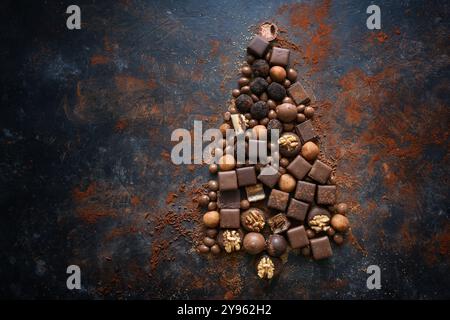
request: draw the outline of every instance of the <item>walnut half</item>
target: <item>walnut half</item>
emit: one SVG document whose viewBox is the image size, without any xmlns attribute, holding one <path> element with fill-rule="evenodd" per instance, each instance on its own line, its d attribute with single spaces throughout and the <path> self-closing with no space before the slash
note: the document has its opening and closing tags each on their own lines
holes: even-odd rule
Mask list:
<svg viewBox="0 0 450 320">
<path fill-rule="evenodd" d="M 310 220 L 309 221 L 309 225 L 311 228 L 312 229 L 317 232 L 327 231 L 330 227 L 330 218 L 326 215 L 316 215 Z"/>
<path fill-rule="evenodd" d="M 227 230 L 223 232 L 223 242 L 224 248 L 227 253 L 230 253 L 234 251 L 239 251 L 241 247 L 241 238 L 239 233 L 235 230 Z"/>
<path fill-rule="evenodd" d="M 279 145 L 286 148 L 288 151 L 292 151 L 296 149 L 298 147 L 299 143 L 298 139 L 295 136 L 291 135 L 286 135 L 281 137 L 280 137 L 278 141 Z"/>
<path fill-rule="evenodd" d="M 258 276 L 262 279 L 270 279 L 274 276 L 275 266 L 272 260 L 268 257 L 262 257 L 257 266 L 257 270 Z"/>
</svg>

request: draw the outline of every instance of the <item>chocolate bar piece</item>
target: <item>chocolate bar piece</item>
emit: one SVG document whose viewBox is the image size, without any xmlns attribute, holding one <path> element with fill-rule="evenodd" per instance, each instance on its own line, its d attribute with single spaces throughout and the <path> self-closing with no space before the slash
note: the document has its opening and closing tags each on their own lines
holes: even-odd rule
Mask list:
<svg viewBox="0 0 450 320">
<path fill-rule="evenodd" d="M 220 228 L 225 228 L 236 229 L 240 227 L 240 210 L 238 209 L 221 209 L 220 212 Z"/>
<path fill-rule="evenodd" d="M 294 197 L 299 200 L 305 201 L 310 203 L 314 201 L 315 192 L 316 188 L 316 185 L 312 183 L 304 181 L 298 181 Z"/>
<path fill-rule="evenodd" d="M 263 57 L 267 50 L 269 46 L 269 43 L 266 39 L 262 37 L 257 35 L 252 39 L 247 48 L 247 50 L 249 53 L 258 57 Z"/>
<path fill-rule="evenodd" d="M 232 124 L 235 131 L 236 136 L 243 135 L 246 129 L 245 117 L 241 114 L 232 114 L 231 117 Z"/>
<path fill-rule="evenodd" d="M 291 50 L 277 47 L 273 47 L 270 60 L 270 64 L 273 65 L 280 66 L 284 67 L 288 65 L 289 61 L 290 51 Z"/>
<path fill-rule="evenodd" d="M 277 169 L 272 166 L 267 166 L 263 168 L 262 168 L 260 173 L 257 178 L 258 178 L 258 180 L 262 182 L 262 183 L 270 188 L 272 188 L 277 184 L 279 179 L 281 175 Z"/>
<path fill-rule="evenodd" d="M 291 199 L 287 212 L 287 216 L 290 218 L 301 221 L 304 221 L 309 207 L 309 204 L 295 199 Z"/>
<path fill-rule="evenodd" d="M 309 96 L 302 85 L 298 81 L 293 84 L 287 90 L 288 94 L 294 101 L 296 105 L 305 104 L 309 103 L 311 100 Z"/>
<path fill-rule="evenodd" d="M 236 190 L 223 191 L 219 191 L 217 194 L 217 203 L 219 208 L 222 209 L 239 209 L 240 207 L 240 192 L 237 188 Z"/>
<path fill-rule="evenodd" d="M 245 188 L 247 196 L 247 200 L 250 202 L 256 202 L 265 199 L 265 194 L 264 189 L 262 184 L 257 184 L 250 186 L 246 186 Z"/>
<path fill-rule="evenodd" d="M 323 259 L 332 256 L 332 251 L 329 239 L 326 235 L 322 237 L 313 239 L 310 240 L 311 250 L 312 248 L 312 254 L 314 259 L 317 260 Z"/>
<path fill-rule="evenodd" d="M 318 137 L 313 126 L 311 121 L 309 120 L 308 120 L 296 126 L 296 131 L 297 133 L 300 137 L 303 143 L 303 144 L 309 141 L 314 140 Z"/>
<path fill-rule="evenodd" d="M 237 177 L 235 169 L 231 171 L 220 171 L 218 174 L 219 190 L 223 191 L 230 190 L 238 189 Z"/>
<path fill-rule="evenodd" d="M 301 156 L 299 155 L 288 165 L 287 169 L 293 176 L 299 180 L 303 179 L 312 167 L 310 163 Z"/>
<path fill-rule="evenodd" d="M 288 230 L 291 224 L 285 214 L 281 213 L 280 213 L 276 215 L 270 218 L 269 217 L 268 223 L 272 233 L 277 234 L 282 233 L 287 230 Z"/>
<path fill-rule="evenodd" d="M 327 205 L 334 205 L 336 201 L 336 186 L 332 185 L 325 185 L 323 186 L 319 185 L 317 191 L 317 199 L 316 199 L 318 204 Z"/>
<path fill-rule="evenodd" d="M 287 236 L 289 240 L 290 244 L 293 249 L 300 248 L 307 246 L 309 242 L 304 226 L 297 226 L 299 227 L 292 228 L 287 231 Z"/>
<path fill-rule="evenodd" d="M 332 168 L 319 160 L 316 160 L 314 163 L 308 176 L 314 180 L 322 184 L 326 183 L 332 171 Z"/>
<path fill-rule="evenodd" d="M 238 182 L 239 187 L 245 186 L 254 185 L 257 183 L 255 168 L 256 167 L 252 166 L 250 167 L 245 167 L 236 169 L 237 176 Z"/>
<path fill-rule="evenodd" d="M 267 205 L 270 208 L 276 209 L 280 211 L 285 211 L 286 208 L 289 200 L 289 193 L 281 191 L 276 189 L 272 189 Z"/>
</svg>

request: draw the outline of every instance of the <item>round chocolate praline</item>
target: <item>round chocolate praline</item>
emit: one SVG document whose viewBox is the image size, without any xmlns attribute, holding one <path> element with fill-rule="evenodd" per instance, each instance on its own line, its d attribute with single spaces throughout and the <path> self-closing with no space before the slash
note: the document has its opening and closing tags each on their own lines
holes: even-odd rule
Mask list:
<svg viewBox="0 0 450 320">
<path fill-rule="evenodd" d="M 253 75 L 256 77 L 262 77 L 266 78 L 269 74 L 270 67 L 266 60 L 262 59 L 258 59 L 253 63 L 251 67 L 253 72 Z"/>
<path fill-rule="evenodd" d="M 245 113 L 248 112 L 253 104 L 253 100 L 252 99 L 249 95 L 245 94 L 241 94 L 240 96 L 236 98 L 235 103 L 235 104 L 237 108 L 241 113 Z"/>
<path fill-rule="evenodd" d="M 268 86 L 268 85 L 267 81 L 263 78 L 259 77 L 256 77 L 250 84 L 250 88 L 253 93 L 259 96 L 260 95 L 265 92 Z"/>
<path fill-rule="evenodd" d="M 276 110 L 279 121 L 280 120 L 285 123 L 289 123 L 295 120 L 296 120 L 297 114 L 297 109 L 294 104 L 284 103 L 277 106 Z"/>
<path fill-rule="evenodd" d="M 273 82 L 268 86 L 267 90 L 268 96 L 272 99 L 276 101 L 280 101 L 287 96 L 286 95 L 286 90 L 284 86 L 278 83 L 274 82 Z"/>
<path fill-rule="evenodd" d="M 283 235 L 274 234 L 272 236 L 271 234 L 267 242 L 267 251 L 269 255 L 276 257 L 278 257 L 285 253 L 287 249 L 287 242 Z"/>
<path fill-rule="evenodd" d="M 257 120 L 260 120 L 266 117 L 269 111 L 269 109 L 265 101 L 258 101 L 251 106 L 250 112 L 253 118 Z"/>
<path fill-rule="evenodd" d="M 282 156 L 290 158 L 295 156 L 299 154 L 301 149 L 301 142 L 299 137 L 295 134 L 291 132 L 285 132 L 280 136 L 279 143 L 279 151 Z M 293 140 L 291 141 L 287 141 L 287 139 Z M 286 141 L 284 145 L 282 141 Z"/>
<path fill-rule="evenodd" d="M 262 234 L 255 232 L 250 232 L 245 235 L 243 242 L 243 246 L 246 252 L 253 255 L 257 254 L 263 251 L 266 245 L 264 237 Z"/>
<path fill-rule="evenodd" d="M 257 208 L 253 207 L 245 211 L 241 214 L 241 224 L 243 228 L 247 231 L 254 232 L 261 232 L 264 227 L 265 223 L 265 216 L 263 211 Z"/>
</svg>

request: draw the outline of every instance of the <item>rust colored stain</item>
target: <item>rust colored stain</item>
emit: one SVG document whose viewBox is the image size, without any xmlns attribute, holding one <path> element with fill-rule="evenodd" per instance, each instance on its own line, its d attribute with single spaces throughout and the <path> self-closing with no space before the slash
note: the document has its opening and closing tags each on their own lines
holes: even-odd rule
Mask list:
<svg viewBox="0 0 450 320">
<path fill-rule="evenodd" d="M 108 57 L 103 55 L 93 55 L 90 60 L 90 64 L 93 65 L 100 65 L 107 64 L 112 60 Z"/>
<path fill-rule="evenodd" d="M 100 205 L 94 204 L 89 204 L 76 208 L 76 212 L 77 216 L 83 220 L 85 222 L 89 224 L 93 224 L 97 223 L 99 219 L 106 217 L 114 217 L 116 216 L 116 212 L 114 209 L 110 208 L 106 208 Z"/>
<path fill-rule="evenodd" d="M 120 119 L 122 120 L 117 121 L 115 125 L 115 131 L 118 132 L 123 132 L 128 126 L 129 125 L 128 120 L 124 119 Z"/>
<path fill-rule="evenodd" d="M 171 204 L 178 196 L 177 194 L 173 192 L 169 192 L 166 198 L 166 204 Z"/>
<path fill-rule="evenodd" d="M 210 47 L 211 45 L 210 53 L 209 53 L 211 57 L 217 56 L 218 52 L 219 52 L 220 42 L 217 40 L 210 40 Z"/>
<path fill-rule="evenodd" d="M 135 226 L 127 226 L 125 227 L 115 228 L 110 231 L 105 237 L 105 241 L 110 241 L 114 239 L 119 237 L 123 237 L 128 235 L 137 233 L 139 231 L 137 227 Z"/>
<path fill-rule="evenodd" d="M 122 92 L 128 93 L 132 93 L 137 91 L 141 91 L 145 90 L 154 89 L 158 86 L 157 85 L 156 81 L 152 79 L 148 80 L 139 79 L 135 77 L 124 75 L 119 75 L 115 77 L 115 81 L 117 89 Z"/>
<path fill-rule="evenodd" d="M 141 202 L 140 198 L 137 196 L 132 196 L 130 201 L 133 206 L 136 206 L 140 204 Z"/>
<path fill-rule="evenodd" d="M 95 182 L 91 182 L 87 188 L 83 191 L 78 187 L 75 188 L 72 193 L 73 199 L 78 202 L 83 200 L 87 199 L 92 196 L 96 193 L 96 184 Z"/>
</svg>

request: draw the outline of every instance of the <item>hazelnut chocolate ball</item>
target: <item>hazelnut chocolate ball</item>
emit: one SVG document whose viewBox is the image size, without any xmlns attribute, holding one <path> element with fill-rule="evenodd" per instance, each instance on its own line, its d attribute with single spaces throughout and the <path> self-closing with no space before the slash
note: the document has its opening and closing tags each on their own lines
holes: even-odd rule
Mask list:
<svg viewBox="0 0 450 320">
<path fill-rule="evenodd" d="M 245 235 L 243 242 L 243 246 L 246 252 L 253 255 L 257 254 L 263 251 L 265 247 L 265 240 L 263 235 L 259 233 L 254 232 L 250 232 Z"/>
<path fill-rule="evenodd" d="M 265 92 L 266 88 L 267 90 L 268 85 L 267 81 L 263 78 L 259 77 L 256 77 L 250 84 L 250 88 L 253 93 L 259 96 L 260 95 Z"/>
<path fill-rule="evenodd" d="M 209 167 L 209 172 L 212 174 L 214 174 L 218 172 L 218 165 L 216 164 L 210 164 Z"/>
<path fill-rule="evenodd" d="M 279 130 L 279 133 L 280 135 L 283 130 L 283 126 L 281 122 L 277 119 L 271 119 L 267 125 L 267 129 L 270 133 L 270 130 Z"/>
<path fill-rule="evenodd" d="M 208 183 L 208 186 L 209 190 L 213 191 L 217 191 L 218 189 L 218 182 L 214 180 L 210 180 Z"/>
<path fill-rule="evenodd" d="M 220 218 L 219 212 L 215 211 L 209 211 L 205 213 L 203 217 L 203 221 L 206 226 L 210 228 L 214 228 L 218 226 Z"/>
<path fill-rule="evenodd" d="M 277 106 L 276 110 L 277 114 L 279 120 L 283 122 L 288 123 L 293 121 L 296 120 L 297 114 L 297 110 L 294 104 L 284 103 L 282 104 Z"/>
<path fill-rule="evenodd" d="M 305 115 L 303 113 L 299 113 L 298 112 L 297 117 L 296 119 L 297 123 L 301 123 L 305 121 L 306 119 Z"/>
<path fill-rule="evenodd" d="M 250 83 L 250 79 L 245 77 L 241 77 L 240 79 L 239 77 L 238 83 L 240 87 L 242 87 L 248 85 Z"/>
<path fill-rule="evenodd" d="M 290 67 L 287 71 L 287 78 L 292 82 L 296 81 L 297 77 L 297 71 L 291 68 Z"/>
<path fill-rule="evenodd" d="M 210 250 L 211 249 L 207 246 L 203 244 L 202 244 L 198 246 L 198 250 L 199 252 L 205 254 L 203 253 L 208 253 Z"/>
<path fill-rule="evenodd" d="M 264 117 L 266 118 L 261 119 L 259 123 L 261 124 L 259 125 L 267 126 L 267 125 L 270 120 L 268 117 Z"/>
<path fill-rule="evenodd" d="M 333 237 L 334 242 L 338 245 L 342 245 L 344 241 L 344 240 L 343 236 L 339 234 L 335 234 Z"/>
<path fill-rule="evenodd" d="M 312 118 L 314 114 L 314 108 L 309 106 L 307 107 L 305 107 L 304 113 L 307 118 Z"/>
<path fill-rule="evenodd" d="M 216 202 L 211 201 L 211 203 L 210 201 L 207 208 L 211 211 L 216 210 L 217 210 L 218 207 Z"/>
<path fill-rule="evenodd" d="M 214 239 L 209 237 L 205 237 L 203 240 L 203 242 L 206 246 L 211 247 L 215 244 L 215 240 Z"/>
<path fill-rule="evenodd" d="M 314 143 L 310 141 L 308 142 L 307 142 L 302 146 L 301 153 L 304 158 L 309 161 L 312 161 L 316 159 L 319 154 L 319 147 Z"/>
<path fill-rule="evenodd" d="M 205 233 L 206 233 L 207 236 L 211 238 L 215 238 L 216 237 L 218 232 L 217 229 L 213 228 L 208 228 Z"/>
<path fill-rule="evenodd" d="M 244 94 L 250 95 L 251 93 L 250 86 L 246 85 L 248 86 L 243 86 L 240 91 L 243 95 Z"/>
<path fill-rule="evenodd" d="M 250 112 L 253 118 L 257 120 L 260 120 L 266 117 L 269 111 L 269 109 L 265 101 L 258 101 L 251 106 Z"/>
<path fill-rule="evenodd" d="M 219 254 L 221 251 L 220 246 L 218 244 L 214 244 L 210 249 L 211 253 L 215 255 Z"/>
<path fill-rule="evenodd" d="M 277 114 L 276 111 L 271 109 L 272 110 L 269 110 L 268 116 L 269 120 L 275 119 L 277 118 Z"/>
<path fill-rule="evenodd" d="M 293 192 L 296 187 L 296 180 L 292 175 L 288 174 L 283 174 L 280 178 L 278 182 L 280 190 L 286 192 Z"/>
<path fill-rule="evenodd" d="M 256 127 L 254 126 L 258 125 L 258 121 L 255 119 L 251 119 L 248 123 L 248 127 L 251 128 Z"/>
<path fill-rule="evenodd" d="M 290 163 L 289 159 L 285 158 L 281 158 L 280 161 L 280 166 L 286 168 L 289 164 Z"/>
<path fill-rule="evenodd" d="M 253 75 L 256 77 L 262 77 L 266 78 L 269 74 L 269 69 L 270 69 L 269 65 L 266 60 L 263 59 L 259 59 L 255 61 L 254 62 L 251 67 L 253 72 Z"/>
<path fill-rule="evenodd" d="M 253 100 L 252 99 L 249 95 L 245 94 L 242 94 L 236 98 L 235 103 L 236 106 L 239 111 L 239 112 L 244 113 L 249 112 L 250 109 L 253 104 Z"/>
<path fill-rule="evenodd" d="M 207 207 L 208 204 L 210 200 L 211 199 L 207 196 L 209 195 L 203 195 L 199 198 L 198 202 L 201 207 Z"/>
<path fill-rule="evenodd" d="M 279 147 L 279 151 L 282 156 L 290 158 L 295 156 L 299 154 L 301 147 L 301 142 L 299 137 L 295 134 L 291 132 L 286 132 L 282 134 L 278 140 Z M 285 127 L 284 130 L 286 129 Z"/>
<path fill-rule="evenodd" d="M 284 123 L 283 126 L 283 131 L 285 131 L 289 132 L 294 130 L 295 126 L 295 124 L 293 123 Z"/>
<path fill-rule="evenodd" d="M 252 128 L 252 131 L 253 137 L 259 140 L 267 140 L 267 128 L 263 125 L 256 125 L 256 126 Z"/>
<path fill-rule="evenodd" d="M 290 87 L 291 86 L 291 82 L 287 79 L 283 82 L 283 84 L 286 89 Z"/>
<path fill-rule="evenodd" d="M 337 214 L 338 213 L 344 215 L 347 213 L 348 209 L 348 205 L 345 203 L 339 203 L 336 207 Z"/>
<path fill-rule="evenodd" d="M 267 104 L 269 108 L 269 109 L 274 110 L 276 109 L 277 104 L 272 99 L 268 99 L 270 100 L 267 100 Z"/>
<path fill-rule="evenodd" d="M 232 92 L 232 96 L 236 98 L 237 97 L 241 94 L 240 90 L 238 89 L 233 89 Z"/>
<path fill-rule="evenodd" d="M 346 232 L 349 228 L 350 225 L 347 217 L 341 214 L 336 214 L 332 217 L 331 221 L 331 225 L 336 231 L 341 232 Z"/>
<path fill-rule="evenodd" d="M 298 105 L 297 108 L 297 112 L 299 113 L 303 113 L 306 106 L 302 104 L 300 105 Z"/>
<path fill-rule="evenodd" d="M 211 191 L 208 193 L 208 197 L 209 197 L 211 201 L 216 201 L 217 199 L 217 193 L 215 191 Z"/>
<path fill-rule="evenodd" d="M 250 67 L 248 66 L 243 66 L 241 69 L 242 76 L 243 74 L 246 77 L 251 77 L 252 73 L 252 71 Z"/>
<path fill-rule="evenodd" d="M 274 82 L 275 81 L 281 83 L 286 79 L 286 71 L 283 67 L 277 66 L 275 66 L 270 69 L 270 76 Z"/>
<path fill-rule="evenodd" d="M 274 82 L 273 82 L 268 86 L 267 90 L 268 96 L 272 99 L 276 101 L 281 101 L 286 95 L 286 90 L 284 86 L 278 83 Z"/>
<path fill-rule="evenodd" d="M 235 162 L 235 158 L 230 154 L 226 154 L 219 158 L 218 163 L 220 170 L 225 171 L 233 170 L 234 169 L 236 164 Z"/>
<path fill-rule="evenodd" d="M 267 242 L 267 250 L 268 254 L 272 256 L 277 257 L 281 256 L 287 249 L 287 242 L 285 238 L 281 235 L 275 234 L 272 235 L 271 234 Z"/>
<path fill-rule="evenodd" d="M 247 63 L 251 65 L 252 64 L 254 63 L 256 59 L 253 55 L 249 54 L 246 56 L 246 59 Z"/>
<path fill-rule="evenodd" d="M 292 98 L 289 97 L 285 97 L 282 101 L 282 103 L 287 103 L 294 104 L 294 103 L 292 99 Z"/>
<path fill-rule="evenodd" d="M 335 233 L 336 233 L 334 229 L 330 227 L 326 232 L 327 235 L 331 237 L 335 235 Z"/>
<path fill-rule="evenodd" d="M 315 236 L 315 232 L 311 229 L 307 229 L 306 232 L 307 237 L 310 239 L 314 238 Z"/>
<path fill-rule="evenodd" d="M 240 208 L 243 210 L 247 210 L 250 206 L 250 202 L 248 200 L 244 199 L 240 201 Z"/>
</svg>

